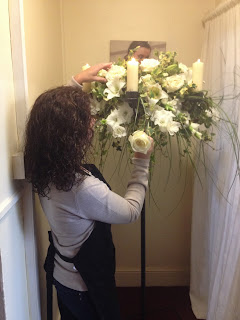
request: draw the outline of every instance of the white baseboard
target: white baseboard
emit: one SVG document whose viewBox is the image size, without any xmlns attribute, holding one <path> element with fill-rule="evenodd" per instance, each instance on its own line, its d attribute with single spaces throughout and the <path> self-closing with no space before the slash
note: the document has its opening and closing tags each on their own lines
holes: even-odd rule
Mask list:
<svg viewBox="0 0 240 320">
<path fill-rule="evenodd" d="M 190 271 L 183 269 L 164 269 L 150 268 L 146 268 L 146 286 L 188 286 L 190 282 Z M 141 270 L 128 270 L 118 269 L 115 274 L 116 282 L 117 286 L 122 287 L 137 287 L 141 285 Z"/>
</svg>

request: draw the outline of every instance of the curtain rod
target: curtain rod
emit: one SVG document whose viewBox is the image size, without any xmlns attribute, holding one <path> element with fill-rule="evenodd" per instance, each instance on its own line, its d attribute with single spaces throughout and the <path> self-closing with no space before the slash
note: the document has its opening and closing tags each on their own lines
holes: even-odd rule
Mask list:
<svg viewBox="0 0 240 320">
<path fill-rule="evenodd" d="M 240 3 L 240 0 L 228 0 L 223 3 L 218 5 L 217 8 L 208 14 L 206 16 L 202 21 L 203 26 L 205 27 L 205 23 L 217 17 L 228 10 L 232 8 L 236 5 Z"/>
</svg>

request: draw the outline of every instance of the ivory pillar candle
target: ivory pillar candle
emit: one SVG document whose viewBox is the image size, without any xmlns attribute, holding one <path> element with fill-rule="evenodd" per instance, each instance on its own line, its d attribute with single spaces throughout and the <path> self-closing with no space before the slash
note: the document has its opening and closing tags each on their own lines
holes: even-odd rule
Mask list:
<svg viewBox="0 0 240 320">
<path fill-rule="evenodd" d="M 87 93 L 89 93 L 91 89 L 91 82 L 84 82 L 82 85 L 82 90 Z M 82 69 L 83 71 L 91 67 L 89 66 L 91 65 L 87 64 L 86 65 L 82 67 Z"/>
<path fill-rule="evenodd" d="M 132 60 L 128 61 L 127 64 L 127 91 L 138 91 L 138 69 L 139 63 L 133 57 Z"/>
<path fill-rule="evenodd" d="M 192 69 L 192 82 L 196 84 L 197 86 L 196 91 L 201 91 L 203 86 L 203 77 L 204 63 L 199 60 L 201 59 L 198 59 L 198 61 L 194 63 L 193 62 Z"/>
</svg>

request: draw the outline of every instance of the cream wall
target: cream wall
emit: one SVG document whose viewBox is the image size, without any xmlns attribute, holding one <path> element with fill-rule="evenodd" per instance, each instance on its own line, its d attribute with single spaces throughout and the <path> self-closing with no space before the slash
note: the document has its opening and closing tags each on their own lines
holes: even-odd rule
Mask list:
<svg viewBox="0 0 240 320">
<path fill-rule="evenodd" d="M 78 1 L 74 0 L 63 1 L 63 29 L 64 67 L 64 78 L 66 82 L 74 74 L 80 71 L 82 66 L 86 63 L 93 64 L 109 60 L 110 40 L 136 40 L 167 41 L 167 50 L 173 50 L 178 52 L 178 59 L 189 66 L 200 57 L 203 32 L 201 20 L 205 14 L 215 7 L 215 0 L 194 1 L 190 0 L 181 1 L 177 0 L 163 1 L 156 0 L 140 1 L 115 0 L 111 1 L 103 0 L 94 2 L 87 0 Z M 174 160 L 177 155 L 175 146 L 173 152 L 173 162 L 174 172 L 168 181 L 168 161 L 158 158 L 162 165 L 155 172 L 152 187 L 158 208 L 154 205 L 153 200 L 147 207 L 147 285 L 175 285 L 188 284 L 189 277 L 190 233 L 192 197 L 192 178 L 191 169 L 186 181 L 184 171 L 179 178 L 178 160 Z M 140 279 L 139 275 L 140 267 L 140 226 L 138 222 L 134 224 L 122 226 L 113 226 L 113 233 L 117 251 L 117 279 L 118 285 L 138 285 Z M 123 195 L 129 175 L 123 168 L 119 176 L 115 175 L 111 180 L 113 190 Z M 104 171 L 105 177 L 109 180 L 115 168 L 111 157 Z M 184 188 L 185 192 L 182 197 Z"/>
<path fill-rule="evenodd" d="M 13 81 L 13 74 L 11 50 L 11 44 L 9 20 L 9 5 L 8 0 L 2 0 L 0 3 L 0 39 L 1 43 L 0 76 L 0 178 L 0 252 L 2 265 L 0 268 L 2 270 L 3 288 L 1 288 L 0 303 L 5 310 L 6 319 L 29 319 L 25 259 L 21 204 L 17 201 L 20 198 L 18 185 L 13 180 L 11 156 L 17 151 L 18 144 L 15 109 L 15 95 Z M 2 292 L 4 292 L 4 304 L 2 298 Z M 4 320 L 4 317 L 1 313 L 0 317 Z"/>
<path fill-rule="evenodd" d="M 217 6 L 222 3 L 227 1 L 229 0 L 216 0 L 215 3 L 216 1 L 216 6 Z"/>
<path fill-rule="evenodd" d="M 56 0 L 46 1 L 40 1 L 23 0 L 24 6 L 24 24 L 26 44 L 27 76 L 28 80 L 29 100 L 31 106 L 39 94 L 48 89 L 55 86 L 62 85 L 63 81 L 62 56 L 61 18 L 61 1 Z"/>
<path fill-rule="evenodd" d="M 215 4 L 215 0 L 208 0 L 198 1 L 186 0 L 182 1 L 174 0 L 167 1 L 159 0 L 142 1 L 112 0 L 113 1 L 103 0 L 94 2 L 86 0 L 77 1 L 73 0 L 63 1 L 63 15 L 65 70 L 66 80 L 75 73 L 87 62 L 91 64 L 104 61 L 109 61 L 109 51 L 110 45 L 109 40 L 150 40 L 155 41 L 160 40 L 167 41 L 167 50 L 176 50 L 179 54 L 179 60 L 186 64 L 191 65 L 199 56 L 201 51 L 202 31 L 201 18 L 210 10 L 214 8 Z"/>
<path fill-rule="evenodd" d="M 29 105 L 31 106 L 40 93 L 48 89 L 63 84 L 62 38 L 61 33 L 61 1 L 55 0 L 48 1 L 44 0 L 33 1 L 31 0 L 23 0 L 24 10 L 24 23 L 26 47 L 27 74 L 29 97 Z M 40 288 L 42 316 L 42 320 L 46 320 L 46 295 L 45 272 L 43 268 L 44 261 L 49 243 L 48 242 L 48 236 L 47 232 L 49 228 L 47 221 L 41 209 L 37 198 L 36 201 L 36 224 L 38 244 Z M 57 319 L 58 315 L 56 300 L 53 307 L 54 314 L 54 319 Z"/>
</svg>

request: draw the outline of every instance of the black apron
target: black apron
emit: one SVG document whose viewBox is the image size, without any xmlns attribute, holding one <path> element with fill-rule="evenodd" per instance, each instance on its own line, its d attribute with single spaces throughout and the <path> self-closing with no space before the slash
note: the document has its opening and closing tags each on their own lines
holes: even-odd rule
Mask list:
<svg viewBox="0 0 240 320">
<path fill-rule="evenodd" d="M 53 280 L 54 258 L 55 253 L 59 255 L 64 261 L 72 263 L 79 272 L 87 286 L 89 295 L 101 320 L 120 320 L 120 314 L 117 296 L 115 280 L 115 248 L 112 240 L 111 227 L 109 224 L 96 221 L 94 229 L 88 239 L 84 243 L 75 257 L 69 258 L 62 256 L 54 246 L 50 230 L 49 232 L 49 238 L 50 244 L 44 266 L 46 272 L 47 286 L 47 320 L 52 320 L 52 286 Z M 91 172 L 95 177 L 107 184 L 100 172 L 94 165 L 86 165 L 85 168 Z"/>
</svg>

